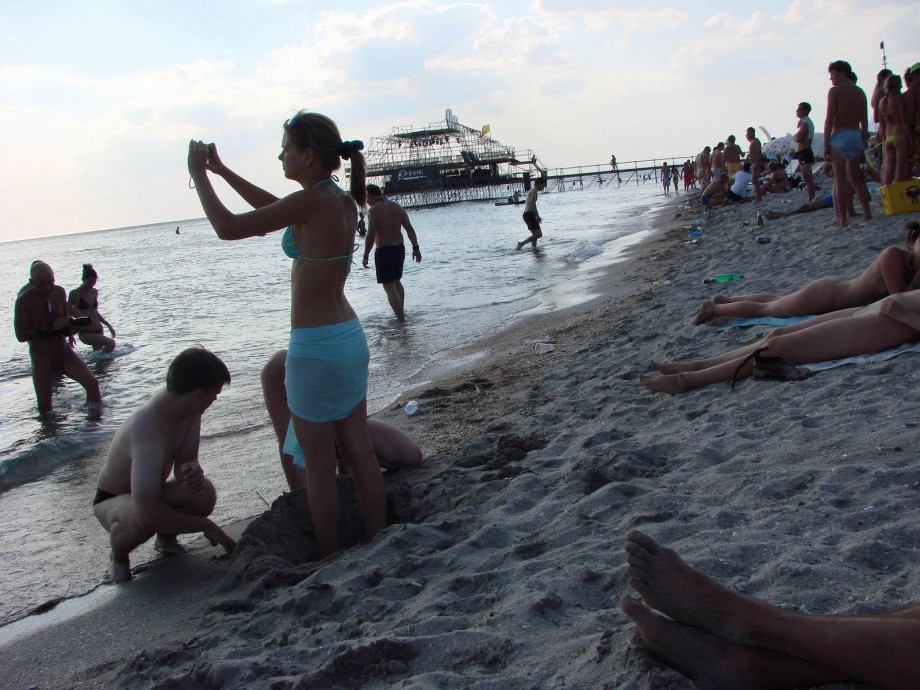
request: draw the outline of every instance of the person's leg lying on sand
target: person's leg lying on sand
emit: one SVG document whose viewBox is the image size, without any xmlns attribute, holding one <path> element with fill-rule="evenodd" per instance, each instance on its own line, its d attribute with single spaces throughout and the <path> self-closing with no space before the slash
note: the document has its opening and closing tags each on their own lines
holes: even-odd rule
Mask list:
<svg viewBox="0 0 920 690">
<path fill-rule="evenodd" d="M 729 297 L 721 295 L 716 295 L 710 299 L 704 300 L 698 309 L 693 321 L 693 325 L 700 325 L 711 321 L 720 315 L 716 309 L 716 305 L 728 304 L 740 302 L 750 302 L 765 303 L 775 301 L 782 296 L 769 293 L 756 293 L 754 294 Z"/>
<path fill-rule="evenodd" d="M 295 491 L 306 488 L 306 470 L 302 451 L 296 443 L 296 436 L 289 425 L 290 416 L 284 384 L 286 349 L 282 349 L 272 355 L 263 368 L 261 378 L 264 400 L 276 436 L 282 468 L 290 490 Z M 383 421 L 368 418 L 367 428 L 375 454 L 382 468 L 395 469 L 420 465 L 423 461 L 423 455 L 417 444 L 406 434 L 399 429 Z M 286 445 L 291 451 L 286 450 Z"/>
<path fill-rule="evenodd" d="M 844 301 L 840 293 L 846 293 L 846 285 L 850 282 L 834 277 L 824 277 L 809 284 L 800 290 L 787 295 L 780 296 L 768 301 L 736 299 L 730 302 L 704 304 L 694 321 L 695 326 L 716 317 L 725 316 L 747 318 L 771 317 L 776 318 L 786 318 L 794 316 L 806 316 L 825 313 L 831 310 L 848 307 L 840 303 Z"/>
<path fill-rule="evenodd" d="M 905 325 L 905 320 L 916 320 L 912 292 L 895 296 L 886 298 L 866 307 L 846 309 L 822 315 L 794 325 L 773 330 L 756 343 L 707 360 L 663 365 L 677 372 L 660 376 L 644 377 L 639 380 L 648 389 L 672 394 L 731 380 L 741 380 L 752 375 L 753 363 L 748 356 L 757 349 L 764 348 L 766 356 L 783 357 L 796 364 L 805 364 L 879 352 L 920 338 L 920 330 Z M 908 315 L 903 318 L 881 312 L 891 303 Z M 909 308 L 903 305 L 901 300 L 908 300 Z"/>
<path fill-rule="evenodd" d="M 687 564 L 673 550 L 665 548 L 638 530 L 629 531 L 625 546 L 630 586 L 642 596 L 647 606 L 626 595 L 621 600 L 622 609 L 638 624 L 641 636 L 651 652 L 682 671 L 705 688 L 749 687 L 756 688 L 785 688 L 804 687 L 848 680 L 897 689 L 920 687 L 920 665 L 915 664 L 915 650 L 920 647 L 920 607 L 885 615 L 854 617 L 809 615 L 777 608 L 762 601 L 733 592 Z M 670 621 L 656 614 L 649 607 L 671 617 Z"/>
</svg>

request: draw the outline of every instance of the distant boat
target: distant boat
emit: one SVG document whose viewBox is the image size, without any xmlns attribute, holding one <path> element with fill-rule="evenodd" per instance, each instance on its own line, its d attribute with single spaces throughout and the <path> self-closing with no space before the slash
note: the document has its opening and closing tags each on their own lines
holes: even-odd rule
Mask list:
<svg viewBox="0 0 920 690">
<path fill-rule="evenodd" d="M 526 199 L 520 199 L 516 200 L 510 199 L 503 200 L 494 202 L 494 205 L 497 206 L 520 205 L 526 203 Z"/>
</svg>

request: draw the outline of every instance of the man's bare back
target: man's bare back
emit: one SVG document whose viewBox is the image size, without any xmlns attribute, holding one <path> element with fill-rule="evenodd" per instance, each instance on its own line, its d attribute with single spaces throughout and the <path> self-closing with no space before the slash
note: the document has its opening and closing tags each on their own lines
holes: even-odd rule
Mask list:
<svg viewBox="0 0 920 690">
<path fill-rule="evenodd" d="M 375 232 L 375 241 L 377 246 L 384 246 L 404 243 L 402 232 L 402 227 L 411 228 L 411 223 L 405 210 L 393 201 L 382 197 L 370 207 L 368 214 L 370 226 Z"/>
</svg>

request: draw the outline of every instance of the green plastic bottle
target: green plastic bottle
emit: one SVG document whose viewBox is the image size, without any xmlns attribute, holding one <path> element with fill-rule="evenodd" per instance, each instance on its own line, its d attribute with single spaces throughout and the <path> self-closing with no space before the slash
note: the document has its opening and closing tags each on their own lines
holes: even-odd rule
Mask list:
<svg viewBox="0 0 920 690">
<path fill-rule="evenodd" d="M 724 283 L 738 280 L 743 279 L 744 276 L 742 274 L 732 273 L 726 274 L 719 274 L 711 278 L 704 279 L 704 284 L 717 283 Z"/>
</svg>

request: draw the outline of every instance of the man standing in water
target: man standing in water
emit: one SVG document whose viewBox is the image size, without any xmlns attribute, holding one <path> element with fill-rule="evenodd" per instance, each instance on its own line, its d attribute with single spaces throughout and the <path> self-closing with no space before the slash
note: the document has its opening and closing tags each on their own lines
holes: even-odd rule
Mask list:
<svg viewBox="0 0 920 690">
<path fill-rule="evenodd" d="M 111 556 L 111 581 L 116 582 L 131 580 L 129 553 L 156 533 L 155 549 L 165 553 L 183 553 L 186 549 L 176 541 L 176 535 L 201 532 L 214 545 L 219 544 L 230 554 L 235 548 L 235 541 L 208 518 L 216 503 L 216 487 L 205 477 L 198 460 L 201 418 L 231 378 L 227 367 L 217 356 L 201 347 L 193 347 L 182 352 L 174 359 L 167 372 L 166 386 L 124 422 L 113 438 L 105 464 L 98 479 L 92 510 L 100 523 L 110 534 Z"/>
<path fill-rule="evenodd" d="M 33 383 L 37 399 L 39 412 L 44 415 L 52 410 L 52 389 L 55 375 L 64 374 L 84 387 L 89 405 L 98 405 L 101 400 L 98 382 L 81 358 L 75 353 L 68 340 L 72 333 L 67 296 L 63 287 L 56 286 L 52 267 L 41 261 L 36 261 L 31 264 L 29 282 L 20 292 L 14 307 L 14 329 L 18 342 L 29 342 Z"/>
<path fill-rule="evenodd" d="M 537 200 L 539 192 L 546 188 L 546 181 L 543 177 L 535 181 L 534 185 L 527 193 L 525 199 L 525 207 L 522 217 L 527 227 L 531 233 L 531 237 L 516 244 L 516 250 L 520 250 L 525 244 L 532 243 L 534 249 L 536 249 L 538 239 L 542 237 L 541 224 L 542 220 L 537 211 Z"/>
<path fill-rule="evenodd" d="M 405 293 L 401 282 L 405 257 L 405 248 L 401 228 L 405 228 L 412 246 L 412 258 L 419 263 L 422 259 L 416 234 L 405 210 L 396 203 L 385 198 L 380 188 L 372 183 L 366 186 L 369 207 L 368 212 L 368 226 L 362 263 L 364 267 L 368 267 L 370 250 L 376 245 L 374 258 L 377 282 L 383 285 L 390 305 L 399 321 L 405 321 L 404 304 Z"/>
<path fill-rule="evenodd" d="M 863 209 L 863 218 L 870 221 L 869 194 L 859 165 L 863 158 L 868 140 L 868 107 L 865 93 L 855 84 L 855 76 L 848 62 L 840 60 L 830 64 L 828 70 L 832 86 L 829 90 L 824 131 L 824 158 L 831 161 L 834 174 L 834 207 L 838 224 L 842 229 L 848 226 L 847 204 L 852 190 L 856 195 Z"/>
</svg>

